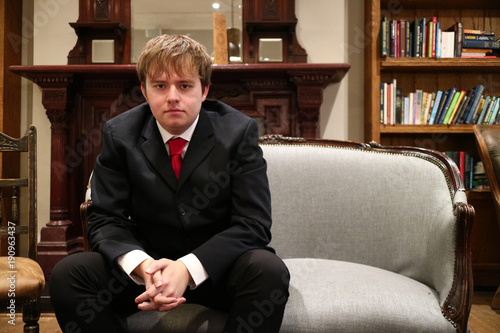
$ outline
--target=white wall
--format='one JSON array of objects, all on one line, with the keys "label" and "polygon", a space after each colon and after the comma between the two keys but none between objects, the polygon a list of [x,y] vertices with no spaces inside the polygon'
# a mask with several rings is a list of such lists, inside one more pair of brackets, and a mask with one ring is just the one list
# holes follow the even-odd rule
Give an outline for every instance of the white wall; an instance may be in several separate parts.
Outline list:
[{"label": "white wall", "polygon": [[343,80],[339,83],[330,84],[324,91],[324,100],[320,112],[320,137],[332,139],[347,139],[357,141],[363,141],[363,92],[364,40],[363,36],[364,26],[364,1],[360,0],[296,0],[296,15],[298,20],[297,31],[297,38],[302,47],[308,52],[308,63],[350,63],[352,67]]},{"label": "white wall", "polygon": [[[297,32],[298,41],[308,54],[308,63],[350,63],[352,66],[345,78],[339,83],[330,84],[324,91],[324,100],[320,113],[320,136],[324,138],[346,139],[363,142],[363,70],[364,0],[296,0]],[[67,23],[78,21],[78,0],[25,0],[23,27],[25,55],[23,64],[46,65],[60,65],[67,64],[67,54],[74,46],[77,40],[75,32]],[[22,132],[33,122],[38,128],[38,203],[39,228],[43,227],[50,218],[50,124],[41,101],[41,91],[39,87],[24,80],[23,99]]]},{"label": "white wall", "polygon": [[[23,64],[30,65],[60,65],[67,64],[67,55],[76,43],[77,38],[73,29],[69,26],[69,22],[76,22],[78,18],[78,0],[30,0],[24,2],[23,13],[23,46],[30,54],[24,54]],[[50,123],[45,113],[46,111],[41,102],[41,88],[23,79],[22,118],[21,131],[24,132],[31,122],[37,127],[38,137],[37,161],[38,173],[38,191],[37,195],[38,205],[38,225],[39,231],[50,219],[50,176],[51,136]]]}]

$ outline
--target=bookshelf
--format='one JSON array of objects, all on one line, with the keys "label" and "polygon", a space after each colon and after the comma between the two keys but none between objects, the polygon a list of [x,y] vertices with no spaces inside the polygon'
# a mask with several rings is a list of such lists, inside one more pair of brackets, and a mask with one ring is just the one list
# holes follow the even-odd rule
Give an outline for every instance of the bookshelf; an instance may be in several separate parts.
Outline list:
[{"label": "bookshelf", "polygon": [[[366,35],[365,64],[365,141],[375,141],[385,145],[408,145],[444,151],[468,151],[479,161],[471,124],[429,125],[393,125],[381,124],[380,94],[380,84],[397,80],[397,86],[402,88],[402,95],[406,96],[419,89],[429,92],[445,91],[453,87],[462,90],[471,89],[481,84],[485,86],[484,95],[500,96],[500,58],[427,58],[405,57],[381,57],[381,42],[380,35],[381,19],[385,16],[393,20],[405,19],[411,22],[417,19],[436,17],[442,29],[448,29],[458,21],[462,22],[464,28],[496,32],[496,39],[500,38],[500,0],[445,0],[441,1],[429,0],[365,0],[365,31]],[[476,207],[476,216],[473,229],[474,234],[472,247],[475,284],[480,285],[500,284],[500,257],[492,253],[500,253],[500,242],[485,238],[481,235],[499,234],[497,226],[494,222],[493,205],[489,206],[491,195],[488,191],[470,191],[468,194],[469,202]]]}]

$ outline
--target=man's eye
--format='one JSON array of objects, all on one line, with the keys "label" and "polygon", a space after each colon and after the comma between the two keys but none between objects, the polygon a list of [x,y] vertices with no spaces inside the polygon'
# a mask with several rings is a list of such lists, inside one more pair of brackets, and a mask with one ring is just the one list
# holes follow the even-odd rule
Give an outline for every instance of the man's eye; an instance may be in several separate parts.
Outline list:
[{"label": "man's eye", "polygon": [[186,89],[190,88],[190,85],[188,84],[182,84],[181,87],[182,89]]},{"label": "man's eye", "polygon": [[154,86],[156,87],[155,88],[161,89],[165,87],[166,86],[162,84],[158,84]]}]

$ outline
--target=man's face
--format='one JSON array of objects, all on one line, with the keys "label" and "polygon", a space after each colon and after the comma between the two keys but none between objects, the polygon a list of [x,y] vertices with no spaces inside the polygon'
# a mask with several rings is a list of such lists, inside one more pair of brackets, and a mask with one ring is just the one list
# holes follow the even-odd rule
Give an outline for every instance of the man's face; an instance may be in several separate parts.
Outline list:
[{"label": "man's face", "polygon": [[146,83],[141,85],[142,92],[149,104],[152,111],[153,115],[162,127],[170,133],[176,135],[182,134],[194,122],[200,111],[201,105],[206,98],[209,88],[208,86],[202,89],[201,82],[198,76],[192,74],[185,76],[181,76],[174,72],[168,74],[164,72],[155,77],[147,76]]}]

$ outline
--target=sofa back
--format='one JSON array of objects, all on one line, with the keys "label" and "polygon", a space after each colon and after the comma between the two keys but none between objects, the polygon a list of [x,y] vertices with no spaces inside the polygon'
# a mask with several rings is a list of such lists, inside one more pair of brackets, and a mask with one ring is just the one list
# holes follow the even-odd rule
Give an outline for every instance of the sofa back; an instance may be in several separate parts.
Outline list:
[{"label": "sofa back", "polygon": [[271,244],[282,258],[321,258],[353,262],[377,267],[410,277],[438,289],[449,290],[452,284],[455,259],[456,216],[453,203],[455,192],[452,185],[453,181],[441,162],[424,154],[413,154],[393,153],[386,150],[360,149],[331,146],[263,144],[264,156],[268,164],[268,174],[272,199],[273,220]]}]

